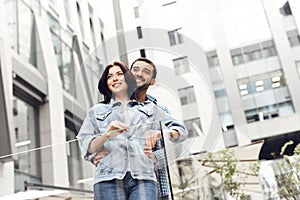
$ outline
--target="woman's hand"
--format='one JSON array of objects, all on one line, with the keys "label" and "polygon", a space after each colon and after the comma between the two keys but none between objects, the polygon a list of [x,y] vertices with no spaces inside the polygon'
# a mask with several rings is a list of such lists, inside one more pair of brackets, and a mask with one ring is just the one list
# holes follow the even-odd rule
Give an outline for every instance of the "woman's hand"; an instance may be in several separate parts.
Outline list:
[{"label": "woman's hand", "polygon": [[99,136],[91,141],[90,146],[89,144],[88,152],[91,154],[95,152],[104,145],[105,142],[110,139],[119,135],[128,129],[128,126],[125,124],[119,121],[112,121],[109,125],[104,135]]},{"label": "woman's hand", "polygon": [[109,125],[106,131],[104,136],[108,139],[110,139],[119,135],[123,132],[128,130],[128,125],[126,125],[126,124],[119,121],[112,121]]}]

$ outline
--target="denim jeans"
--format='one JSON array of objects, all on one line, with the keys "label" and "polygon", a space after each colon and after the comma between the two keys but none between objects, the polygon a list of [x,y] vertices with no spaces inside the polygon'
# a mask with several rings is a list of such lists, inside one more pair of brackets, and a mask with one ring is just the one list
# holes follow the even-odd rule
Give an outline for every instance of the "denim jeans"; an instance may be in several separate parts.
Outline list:
[{"label": "denim jeans", "polygon": [[94,199],[97,200],[156,200],[157,198],[157,187],[155,182],[151,180],[143,180],[133,179],[130,173],[131,172],[127,172],[125,176],[122,180],[115,179],[108,181],[99,182],[94,185]]}]

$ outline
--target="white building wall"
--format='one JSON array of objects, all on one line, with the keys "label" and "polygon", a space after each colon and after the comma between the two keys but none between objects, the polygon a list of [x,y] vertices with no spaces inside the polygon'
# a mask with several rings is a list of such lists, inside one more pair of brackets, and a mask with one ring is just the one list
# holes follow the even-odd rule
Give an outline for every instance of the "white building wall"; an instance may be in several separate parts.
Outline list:
[{"label": "white building wall", "polygon": [[299,88],[300,82],[297,72],[294,60],[293,61],[292,50],[290,46],[281,20],[282,16],[280,14],[279,9],[281,5],[275,5],[273,1],[263,0],[266,10],[266,14],[269,20],[269,24],[273,35],[275,43],[279,48],[277,48],[278,53],[282,66],[283,70],[285,74],[286,81],[289,88],[295,111],[298,112],[300,111],[300,92]]},{"label": "white building wall", "polygon": [[[195,31],[191,31],[195,25],[189,21],[195,18],[190,18],[194,9],[190,7],[191,4],[179,1],[177,3],[167,6],[162,6],[162,2],[144,1],[139,3],[122,5],[122,16],[124,29],[129,30],[127,37],[126,43],[129,54],[129,62],[131,62],[139,56],[139,48],[145,48],[146,52],[146,57],[153,61],[158,66],[158,73],[156,87],[150,88],[149,92],[159,99],[160,104],[173,108],[172,115],[179,119],[186,120],[200,116],[202,128],[205,136],[202,138],[192,139],[200,142],[194,142],[195,146],[190,149],[193,152],[204,150],[209,150],[215,145],[216,141],[211,144],[206,141],[205,137],[212,137],[212,134],[221,134],[219,125],[218,118],[215,118],[216,110],[213,99],[212,88],[205,56],[203,49],[200,45],[200,41],[197,36],[200,31],[199,29],[194,29]],[[176,95],[177,101],[179,100],[178,89],[190,86],[194,85],[195,90],[195,95],[198,100],[197,104],[182,106],[173,101],[167,101],[170,97],[168,93]],[[183,82],[177,82],[172,60],[186,55],[190,64],[191,73],[180,76]],[[184,42],[180,45],[170,46],[168,32],[180,28],[181,28],[180,32],[184,37]],[[137,39],[136,26],[142,26],[143,35],[143,39]],[[139,6],[140,18],[134,19],[134,7]],[[199,105],[206,105],[208,106],[202,107]],[[187,17],[186,13],[191,13]],[[160,97],[163,93],[165,97]],[[196,19],[192,22],[196,23]],[[128,12],[128,15],[123,14]]]}]

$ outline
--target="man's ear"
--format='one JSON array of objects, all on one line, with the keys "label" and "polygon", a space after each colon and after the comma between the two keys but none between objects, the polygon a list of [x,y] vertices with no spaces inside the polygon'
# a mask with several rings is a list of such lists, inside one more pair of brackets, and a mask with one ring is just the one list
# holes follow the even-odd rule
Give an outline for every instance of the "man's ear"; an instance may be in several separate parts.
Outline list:
[{"label": "man's ear", "polygon": [[150,83],[151,86],[155,84],[156,80],[157,79],[152,79]]}]

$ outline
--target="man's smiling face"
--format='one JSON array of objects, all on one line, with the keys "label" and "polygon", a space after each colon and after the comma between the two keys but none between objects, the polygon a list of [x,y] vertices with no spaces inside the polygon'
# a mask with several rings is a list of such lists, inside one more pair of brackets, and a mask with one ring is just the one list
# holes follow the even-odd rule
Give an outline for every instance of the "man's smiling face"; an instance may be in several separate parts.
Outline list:
[{"label": "man's smiling face", "polygon": [[153,79],[153,75],[154,67],[151,65],[143,61],[136,61],[133,66],[132,65],[131,71],[135,78],[136,79],[137,85],[140,89],[147,89],[151,84],[152,86],[155,82],[155,79]]}]

